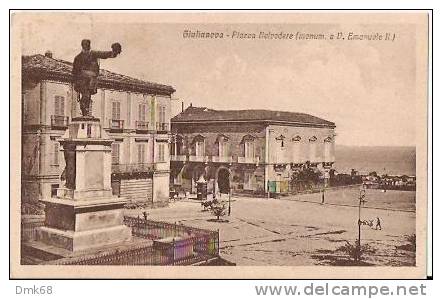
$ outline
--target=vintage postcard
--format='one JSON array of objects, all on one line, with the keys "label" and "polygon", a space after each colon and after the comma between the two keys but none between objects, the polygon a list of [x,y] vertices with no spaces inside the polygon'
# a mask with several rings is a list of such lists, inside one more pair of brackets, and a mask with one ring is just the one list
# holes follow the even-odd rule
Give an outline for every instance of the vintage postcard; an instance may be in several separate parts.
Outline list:
[{"label": "vintage postcard", "polygon": [[143,11],[12,11],[11,16],[11,136],[10,261],[12,278],[323,278],[427,278],[429,252],[427,174],[429,79],[430,11]]}]

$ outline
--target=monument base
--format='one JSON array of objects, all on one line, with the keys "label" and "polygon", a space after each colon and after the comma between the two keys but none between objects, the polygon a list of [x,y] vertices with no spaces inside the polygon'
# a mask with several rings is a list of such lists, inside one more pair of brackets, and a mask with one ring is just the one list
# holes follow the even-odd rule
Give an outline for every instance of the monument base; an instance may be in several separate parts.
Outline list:
[{"label": "monument base", "polygon": [[123,224],[123,206],[128,201],[116,198],[105,198],[93,200],[81,201],[55,198],[44,200],[45,206],[45,226],[38,229],[37,234],[37,240],[46,244],[66,249],[72,251],[79,251],[127,241],[131,239],[131,229]]},{"label": "monument base", "polygon": [[47,227],[42,227],[38,229],[37,236],[37,240],[38,240],[46,244],[72,251],[78,251],[96,248],[113,244],[117,244],[131,240],[131,232],[130,228],[124,225],[113,227],[80,232],[68,231],[64,231]]}]

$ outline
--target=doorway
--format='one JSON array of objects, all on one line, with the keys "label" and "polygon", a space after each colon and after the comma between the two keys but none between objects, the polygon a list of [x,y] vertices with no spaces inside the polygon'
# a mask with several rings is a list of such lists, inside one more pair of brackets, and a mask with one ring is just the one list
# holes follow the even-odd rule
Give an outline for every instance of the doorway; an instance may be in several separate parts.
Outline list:
[{"label": "doorway", "polygon": [[219,193],[224,194],[229,194],[230,192],[230,172],[229,170],[225,168],[221,168],[218,172],[218,176],[217,181]]}]

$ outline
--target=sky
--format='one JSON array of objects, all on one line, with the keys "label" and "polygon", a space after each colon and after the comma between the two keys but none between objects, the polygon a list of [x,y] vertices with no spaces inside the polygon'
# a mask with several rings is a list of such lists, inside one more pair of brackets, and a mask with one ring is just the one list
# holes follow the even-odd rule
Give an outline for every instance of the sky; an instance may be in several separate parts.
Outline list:
[{"label": "sky", "polygon": [[[393,146],[415,146],[416,65],[415,32],[412,25],[367,24],[347,25],[327,22],[310,24],[242,23],[216,24],[198,23],[146,23],[137,21],[138,15],[130,22],[98,22],[92,17],[83,14],[76,17],[35,18],[25,26],[21,34],[22,53],[27,55],[52,51],[55,58],[71,61],[81,51],[80,43],[83,38],[91,38],[93,50],[109,50],[113,42],[121,43],[124,51],[116,59],[101,60],[101,67],[119,73],[154,82],[172,85],[176,90],[172,107],[175,114],[181,110],[181,100],[186,108],[190,104],[217,109],[267,109],[308,113],[336,123],[336,143],[344,145]],[[182,34],[185,29],[195,31],[232,33],[233,31],[255,33],[259,31],[321,33],[328,35],[335,32],[354,33],[394,32],[396,36],[395,42],[379,41],[318,41],[219,39],[185,39]]]}]

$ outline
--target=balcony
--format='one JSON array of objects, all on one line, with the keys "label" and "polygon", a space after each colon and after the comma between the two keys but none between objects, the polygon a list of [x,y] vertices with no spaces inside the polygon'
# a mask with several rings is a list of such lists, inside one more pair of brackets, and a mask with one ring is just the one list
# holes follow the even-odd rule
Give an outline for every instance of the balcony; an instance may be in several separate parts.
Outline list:
[{"label": "balcony", "polygon": [[309,162],[313,164],[321,163],[323,162],[323,158],[322,157],[314,156],[310,156],[309,158]]},{"label": "balcony", "polygon": [[249,164],[259,164],[259,158],[258,156],[256,157],[238,157],[238,163]]},{"label": "balcony", "polygon": [[212,162],[219,163],[232,163],[233,161],[233,157],[229,156],[212,156]]},{"label": "balcony", "polygon": [[111,168],[111,172],[114,174],[135,173],[146,173],[153,172],[156,166],[152,163],[132,163],[130,164],[112,164]]},{"label": "balcony", "polygon": [[135,122],[136,126],[136,131],[139,132],[147,132],[148,130],[148,128],[149,122],[143,121],[137,121]]},{"label": "balcony", "polygon": [[189,156],[189,161],[194,162],[207,162],[209,161],[209,157],[207,156]]},{"label": "balcony", "polygon": [[124,120],[110,119],[109,122],[109,126],[110,130],[123,130],[124,126]]},{"label": "balcony", "polygon": [[69,123],[69,117],[67,116],[51,115],[51,126],[52,128],[65,129],[68,127]]},{"label": "balcony", "polygon": [[156,130],[160,132],[168,132],[169,130],[169,125],[170,124],[166,123],[157,122],[156,125]]},{"label": "balcony", "polygon": [[185,155],[171,155],[170,158],[171,161],[180,161],[185,162],[187,160],[187,156]]}]

